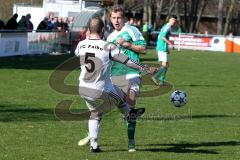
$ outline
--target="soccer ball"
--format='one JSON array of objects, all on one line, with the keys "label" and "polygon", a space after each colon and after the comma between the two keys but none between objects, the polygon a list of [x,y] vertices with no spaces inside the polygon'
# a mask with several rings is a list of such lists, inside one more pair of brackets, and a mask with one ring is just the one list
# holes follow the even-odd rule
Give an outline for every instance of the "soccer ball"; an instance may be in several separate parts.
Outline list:
[{"label": "soccer ball", "polygon": [[179,107],[184,106],[187,102],[187,96],[185,92],[181,90],[178,90],[174,91],[171,95],[170,100],[173,104],[175,107]]}]

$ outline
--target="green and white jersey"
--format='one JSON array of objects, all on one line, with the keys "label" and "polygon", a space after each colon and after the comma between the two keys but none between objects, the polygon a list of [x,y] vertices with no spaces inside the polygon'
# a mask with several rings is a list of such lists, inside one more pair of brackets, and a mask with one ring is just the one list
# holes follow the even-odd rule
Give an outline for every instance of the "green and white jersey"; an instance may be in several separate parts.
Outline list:
[{"label": "green and white jersey", "polygon": [[169,37],[171,33],[171,27],[168,23],[164,25],[161,29],[158,36],[157,42],[157,46],[156,48],[157,52],[160,51],[164,52],[168,52],[168,43],[166,43],[163,39],[162,41],[162,37],[165,37],[168,41],[169,39]]},{"label": "green and white jersey", "polygon": [[[135,45],[141,45],[145,47],[146,45],[146,43],[141,33],[136,27],[130,25],[126,25],[120,30],[122,31],[116,31],[116,30],[109,35],[107,39],[108,42],[111,42],[117,45],[123,53],[127,55],[132,59],[138,62],[140,61],[139,54],[134,52],[133,51],[120,46],[117,42],[120,38],[124,38],[126,42],[127,41],[130,42]],[[127,77],[131,77],[131,78],[140,76],[140,72],[130,68],[123,64],[116,62],[112,62],[111,75],[112,76],[117,76],[126,75]]]}]

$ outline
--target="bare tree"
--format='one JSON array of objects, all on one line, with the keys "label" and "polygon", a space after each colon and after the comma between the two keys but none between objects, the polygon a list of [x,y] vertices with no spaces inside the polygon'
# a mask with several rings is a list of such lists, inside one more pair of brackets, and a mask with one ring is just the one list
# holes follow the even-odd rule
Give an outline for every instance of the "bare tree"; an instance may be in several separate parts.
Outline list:
[{"label": "bare tree", "polygon": [[198,31],[199,27],[199,24],[203,13],[208,3],[208,1],[206,0],[201,0],[201,2],[197,17],[196,25],[196,29],[194,30]]},{"label": "bare tree", "polygon": [[[177,17],[178,23],[179,21],[179,25],[182,29],[182,23],[180,14],[179,9],[179,0],[177,0],[175,4],[175,13]],[[180,3],[181,3],[181,2],[180,1]]]},{"label": "bare tree", "polygon": [[144,9],[143,7],[144,10],[143,15],[143,19],[144,21],[148,21],[148,0],[144,0]]},{"label": "bare tree", "polygon": [[232,19],[233,9],[234,11],[235,0],[231,0],[230,6],[227,13],[226,18],[225,27],[224,25],[224,30],[223,34],[226,35],[227,34],[231,19]]},{"label": "bare tree", "polygon": [[191,33],[195,32],[195,27],[197,18],[197,14],[198,8],[199,0],[191,0],[191,8],[189,18],[190,25],[189,32],[191,32]]},{"label": "bare tree", "polygon": [[189,0],[184,0],[183,3],[184,7],[183,5],[184,11],[184,27],[187,33],[189,30],[189,19],[188,21],[189,11],[188,13],[189,9]]},{"label": "bare tree", "polygon": [[169,3],[169,7],[167,16],[166,20],[168,20],[172,13],[176,3],[176,0],[170,0]]},{"label": "bare tree", "polygon": [[159,26],[161,15],[163,3],[163,0],[157,0],[156,3],[156,17],[154,25],[154,27],[156,30]]},{"label": "bare tree", "polygon": [[218,34],[222,34],[223,32],[223,26],[222,28],[223,24],[223,10],[224,6],[223,8],[224,4],[224,0],[219,0],[218,7],[218,19],[217,28],[217,32]]},{"label": "bare tree", "polygon": [[154,24],[152,22],[152,12],[153,14],[152,9],[153,9],[152,4],[152,0],[148,0],[148,6],[147,4],[148,8],[147,6],[148,10],[148,21],[150,24]]}]

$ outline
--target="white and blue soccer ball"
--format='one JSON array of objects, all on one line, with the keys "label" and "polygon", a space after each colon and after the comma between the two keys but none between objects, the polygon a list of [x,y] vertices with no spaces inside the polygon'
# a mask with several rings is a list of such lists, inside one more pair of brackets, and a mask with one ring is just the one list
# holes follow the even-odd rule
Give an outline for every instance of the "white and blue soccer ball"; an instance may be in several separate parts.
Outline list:
[{"label": "white and blue soccer ball", "polygon": [[171,95],[170,100],[175,107],[179,107],[184,106],[187,102],[187,95],[184,91],[180,90],[178,90],[174,91]]}]

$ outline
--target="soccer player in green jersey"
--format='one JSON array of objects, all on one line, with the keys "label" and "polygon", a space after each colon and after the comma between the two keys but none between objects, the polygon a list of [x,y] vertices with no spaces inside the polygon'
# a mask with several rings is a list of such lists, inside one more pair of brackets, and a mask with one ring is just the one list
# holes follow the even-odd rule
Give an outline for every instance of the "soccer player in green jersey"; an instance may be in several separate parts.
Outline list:
[{"label": "soccer player in green jersey", "polygon": [[171,17],[168,22],[167,24],[166,24],[162,27],[158,36],[157,43],[156,52],[157,50],[158,60],[160,62],[162,62],[158,72],[152,77],[153,82],[158,85],[163,85],[166,78],[166,73],[169,66],[169,60],[168,56],[169,52],[169,45],[174,45],[169,41],[169,37],[171,33],[171,29],[174,25],[176,21],[176,19],[177,18]]},{"label": "soccer player in green jersey", "polygon": [[[112,42],[118,46],[122,51],[132,59],[139,63],[140,60],[139,53],[146,53],[146,43],[140,31],[135,27],[124,23],[124,10],[122,6],[116,5],[112,7],[110,19],[113,25],[115,30],[108,36],[107,41]],[[140,72],[136,71],[117,62],[113,62],[111,70],[111,78],[114,84],[121,88],[126,95],[126,100],[133,110],[135,108],[137,96],[139,96],[140,92],[141,79]],[[136,121],[134,122],[127,122],[128,136],[128,152],[132,152],[136,151],[135,146],[135,133]]]}]

